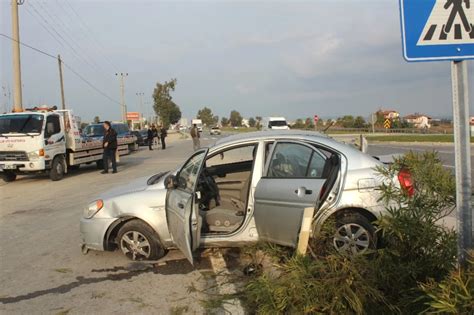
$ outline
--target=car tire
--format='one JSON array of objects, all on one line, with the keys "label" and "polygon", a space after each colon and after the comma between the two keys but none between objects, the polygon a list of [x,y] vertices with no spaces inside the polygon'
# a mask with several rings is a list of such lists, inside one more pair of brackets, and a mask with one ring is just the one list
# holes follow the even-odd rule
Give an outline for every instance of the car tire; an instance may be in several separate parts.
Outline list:
[{"label": "car tire", "polygon": [[53,159],[53,160],[51,168],[49,172],[50,179],[53,181],[56,181],[61,180],[64,176],[65,171],[64,164],[64,160],[62,157],[58,156]]},{"label": "car tire", "polygon": [[3,181],[8,182],[12,182],[16,180],[17,174],[13,173],[15,172],[7,171],[3,171],[1,174]]},{"label": "car tire", "polygon": [[142,221],[138,220],[132,220],[125,223],[120,229],[117,235],[117,245],[124,255],[131,260],[155,260],[163,257],[166,253],[165,249],[163,248],[155,231],[148,225]]},{"label": "car tire", "polygon": [[333,245],[337,251],[344,254],[355,255],[366,253],[368,250],[375,249],[377,244],[377,240],[374,226],[365,216],[357,212],[346,212],[336,218],[336,230],[333,237]]}]

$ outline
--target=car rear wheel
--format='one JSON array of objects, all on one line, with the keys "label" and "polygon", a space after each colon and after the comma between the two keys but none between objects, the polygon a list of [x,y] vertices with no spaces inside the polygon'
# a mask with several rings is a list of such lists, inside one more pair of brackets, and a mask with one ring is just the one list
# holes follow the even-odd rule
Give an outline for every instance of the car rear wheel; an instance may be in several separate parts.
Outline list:
[{"label": "car rear wheel", "polygon": [[124,255],[132,260],[155,260],[165,256],[165,251],[152,228],[142,221],[137,220],[133,220],[124,224],[119,230],[117,239],[118,241],[118,245]]},{"label": "car rear wheel", "polygon": [[14,172],[8,171],[5,171],[1,172],[1,174],[2,179],[6,182],[11,182],[15,181],[17,176]]},{"label": "car rear wheel", "polygon": [[366,252],[370,249],[375,249],[376,245],[375,228],[366,217],[356,212],[340,216],[336,221],[336,230],[333,239],[333,244],[336,250],[343,254],[354,255],[362,254]]}]

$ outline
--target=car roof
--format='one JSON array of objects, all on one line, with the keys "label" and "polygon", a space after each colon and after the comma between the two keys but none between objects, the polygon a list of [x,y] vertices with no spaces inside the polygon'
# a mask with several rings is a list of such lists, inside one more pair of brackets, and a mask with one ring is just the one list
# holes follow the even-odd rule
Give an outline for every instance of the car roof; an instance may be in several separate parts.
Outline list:
[{"label": "car roof", "polygon": [[304,138],[311,138],[312,140],[316,140],[313,138],[324,139],[332,139],[325,135],[318,132],[311,131],[297,130],[269,130],[267,131],[261,131],[241,133],[229,136],[221,139],[216,142],[216,146],[219,146],[229,144],[233,142],[244,142],[248,140],[262,140],[280,138],[297,138],[295,139]]}]

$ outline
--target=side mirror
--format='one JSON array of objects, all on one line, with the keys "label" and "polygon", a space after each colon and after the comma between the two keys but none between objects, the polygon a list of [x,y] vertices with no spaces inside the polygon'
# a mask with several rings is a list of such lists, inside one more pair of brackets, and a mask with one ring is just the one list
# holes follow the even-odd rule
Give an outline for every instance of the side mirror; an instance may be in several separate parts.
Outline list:
[{"label": "side mirror", "polygon": [[165,179],[164,183],[166,188],[169,189],[176,189],[178,186],[177,177],[173,175],[170,175]]}]

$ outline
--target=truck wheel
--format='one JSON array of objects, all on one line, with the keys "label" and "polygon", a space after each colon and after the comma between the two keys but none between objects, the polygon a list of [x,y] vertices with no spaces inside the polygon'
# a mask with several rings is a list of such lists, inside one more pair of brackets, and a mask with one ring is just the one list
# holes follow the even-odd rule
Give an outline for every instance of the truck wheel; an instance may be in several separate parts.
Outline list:
[{"label": "truck wheel", "polygon": [[56,181],[61,180],[64,176],[65,171],[64,167],[63,158],[59,157],[55,157],[53,160],[52,165],[52,167],[49,173],[50,178],[52,181]]},{"label": "truck wheel", "polygon": [[15,172],[7,171],[5,171],[1,173],[1,175],[2,179],[6,182],[12,182],[16,180],[17,174],[13,173]]},{"label": "truck wheel", "polygon": [[97,169],[104,169],[104,161],[102,160],[98,160],[97,162],[96,160],[96,165]]},{"label": "truck wheel", "polygon": [[126,257],[132,260],[155,260],[163,257],[166,253],[159,240],[154,230],[144,222],[139,220],[131,220],[123,225],[120,229],[117,236],[118,246]]}]

